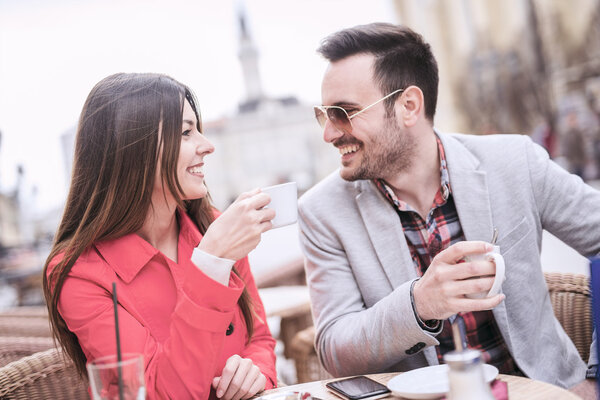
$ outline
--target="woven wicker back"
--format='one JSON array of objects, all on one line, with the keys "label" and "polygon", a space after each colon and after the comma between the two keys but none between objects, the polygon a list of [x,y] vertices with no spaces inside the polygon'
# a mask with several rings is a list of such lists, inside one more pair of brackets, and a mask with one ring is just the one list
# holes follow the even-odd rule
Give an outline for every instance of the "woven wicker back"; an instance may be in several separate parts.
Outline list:
[{"label": "woven wicker back", "polygon": [[12,362],[41,351],[50,349],[54,347],[54,341],[49,337],[0,337],[0,368]]},{"label": "woven wicker back", "polygon": [[87,384],[80,379],[72,362],[64,358],[60,350],[52,348],[18,360],[0,368],[0,400],[14,399],[31,400],[53,399],[57,400],[78,399],[89,399]]},{"label": "woven wicker back", "polygon": [[0,336],[8,336],[15,337],[19,336],[24,337],[51,337],[50,323],[48,317],[35,317],[13,316],[8,316],[4,315],[0,317]]},{"label": "woven wicker back", "polygon": [[29,317],[48,318],[48,311],[46,306],[20,306],[18,307],[10,308],[3,310],[0,314],[0,318],[5,317]]},{"label": "woven wicker back", "polygon": [[544,273],[548,288],[550,297],[555,314],[564,329],[574,343],[583,360],[587,362],[592,338],[593,325],[591,303],[591,294],[588,277],[580,274],[548,272]]}]

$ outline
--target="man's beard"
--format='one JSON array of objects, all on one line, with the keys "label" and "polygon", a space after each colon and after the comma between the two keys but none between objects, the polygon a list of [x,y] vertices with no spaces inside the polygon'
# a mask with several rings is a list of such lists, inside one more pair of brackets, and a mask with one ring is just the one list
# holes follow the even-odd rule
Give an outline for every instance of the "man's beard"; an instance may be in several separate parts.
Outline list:
[{"label": "man's beard", "polygon": [[377,179],[390,177],[407,170],[411,167],[416,146],[414,139],[399,127],[394,116],[388,116],[383,129],[378,135],[374,135],[367,151],[363,143],[356,141],[344,141],[344,144],[359,143],[362,153],[362,161],[360,165],[353,170],[341,170],[341,177],[348,181]]}]

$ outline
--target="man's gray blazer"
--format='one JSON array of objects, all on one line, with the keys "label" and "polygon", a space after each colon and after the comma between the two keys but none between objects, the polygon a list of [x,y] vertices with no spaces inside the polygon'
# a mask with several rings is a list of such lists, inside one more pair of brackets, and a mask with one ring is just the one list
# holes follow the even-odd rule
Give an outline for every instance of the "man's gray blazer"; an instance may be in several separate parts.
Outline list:
[{"label": "man's gray blazer", "polygon": [[[529,377],[568,388],[584,379],[586,368],[576,349],[554,316],[540,262],[542,229],[549,231],[586,257],[600,252],[600,193],[565,171],[549,159],[548,154],[526,136],[514,135],[479,136],[456,134],[440,134],[445,151],[452,193],[466,240],[490,241],[495,226],[499,231],[498,243],[506,263],[506,280],[502,288],[506,298],[493,312],[500,331],[519,368]],[[420,328],[412,310],[409,294],[410,284],[417,276],[398,215],[370,180],[344,181],[336,171],[307,192],[299,201],[299,219],[301,242],[306,259],[306,269],[316,327],[316,350],[326,369],[336,376],[393,371],[403,371],[438,363],[434,346],[439,343],[434,336]]]}]

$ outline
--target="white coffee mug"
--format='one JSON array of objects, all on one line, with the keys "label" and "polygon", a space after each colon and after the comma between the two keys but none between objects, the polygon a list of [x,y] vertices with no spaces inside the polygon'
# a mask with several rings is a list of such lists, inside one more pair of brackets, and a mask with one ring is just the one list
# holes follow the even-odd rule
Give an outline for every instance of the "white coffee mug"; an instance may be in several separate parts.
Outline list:
[{"label": "white coffee mug", "polygon": [[[496,270],[493,285],[489,291],[467,294],[466,297],[473,299],[480,299],[494,296],[500,293],[501,287],[505,279],[505,262],[503,257],[500,253],[500,247],[495,245],[492,251],[482,254],[476,254],[465,257],[465,261],[472,261],[492,259],[495,264]],[[472,279],[479,279],[478,277]]]},{"label": "white coffee mug", "polygon": [[273,220],[271,220],[273,228],[277,228],[295,223],[297,220],[297,186],[296,182],[289,182],[287,183],[262,188],[261,191],[269,194],[271,198],[270,203],[265,207],[274,209],[276,214]]}]

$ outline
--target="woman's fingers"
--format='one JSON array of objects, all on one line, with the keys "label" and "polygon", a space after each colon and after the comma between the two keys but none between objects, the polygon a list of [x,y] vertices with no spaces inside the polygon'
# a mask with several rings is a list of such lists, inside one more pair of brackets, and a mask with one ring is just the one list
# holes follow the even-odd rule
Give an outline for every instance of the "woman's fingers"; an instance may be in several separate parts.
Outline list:
[{"label": "woman's fingers", "polygon": [[222,374],[225,375],[226,371],[233,374],[229,380],[227,387],[223,395],[219,396],[219,392],[217,392],[217,396],[224,400],[234,400],[237,394],[243,386],[248,375],[253,366],[252,360],[242,358],[238,355],[234,355],[227,361],[226,366]]},{"label": "woman's fingers", "polygon": [[259,193],[260,193],[260,188],[256,188],[250,191],[241,193],[234,202],[234,203],[251,197]]},{"label": "woman's fingers", "polygon": [[237,392],[233,397],[232,400],[238,400],[247,398],[251,397],[254,393],[250,394],[250,390],[259,376],[260,372],[259,368],[250,361],[250,367],[246,375]]},{"label": "woman's fingers", "polygon": [[226,400],[236,400],[247,399],[264,389],[266,382],[266,377],[261,373],[259,368],[249,359],[242,358],[238,355],[233,355],[227,361],[221,376],[213,379],[213,386],[216,390],[217,397]]},{"label": "woman's fingers", "polygon": [[249,398],[253,396],[264,389],[267,381],[265,376],[261,373],[259,373],[259,375],[252,385],[248,393],[244,398],[245,399]]},{"label": "woman's fingers", "polygon": [[220,377],[218,385],[216,389],[216,394],[218,398],[224,398],[224,397],[237,370],[241,359],[240,355],[233,355],[228,359]]}]

